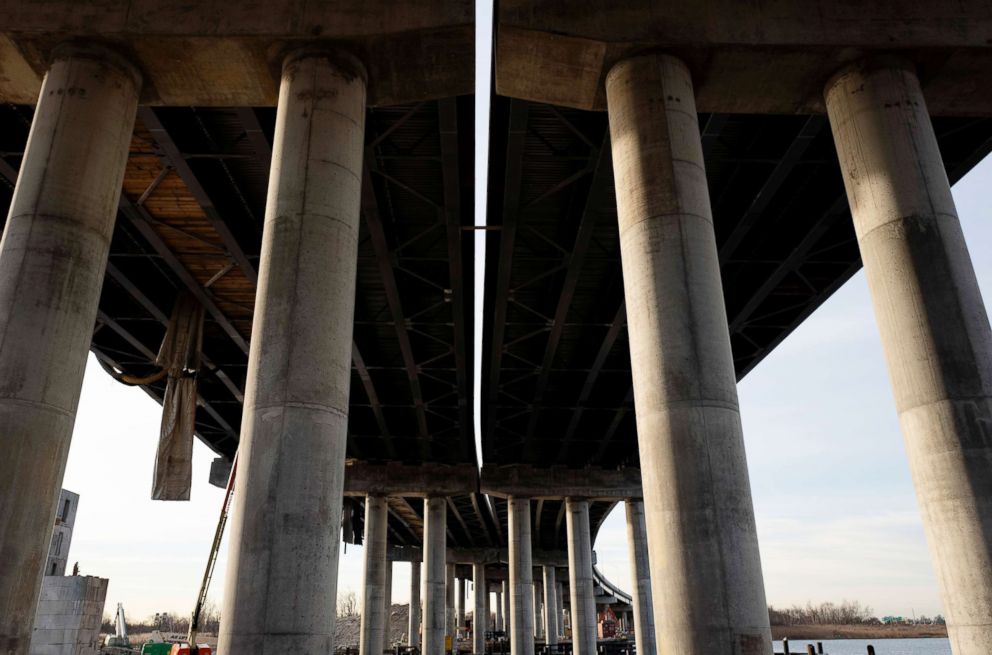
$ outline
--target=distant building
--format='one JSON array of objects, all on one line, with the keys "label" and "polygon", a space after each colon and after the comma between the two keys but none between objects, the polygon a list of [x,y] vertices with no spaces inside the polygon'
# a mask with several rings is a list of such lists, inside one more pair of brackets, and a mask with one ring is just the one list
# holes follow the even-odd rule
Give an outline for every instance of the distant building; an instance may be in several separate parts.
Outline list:
[{"label": "distant building", "polygon": [[97,655],[99,651],[99,635],[108,583],[107,579],[89,576],[65,575],[69,558],[69,551],[79,498],[78,494],[62,489],[57,507],[52,538],[32,634],[29,655]]},{"label": "distant building", "polygon": [[68,561],[68,555],[79,499],[79,494],[63,489],[60,494],[55,520],[54,528],[45,572],[46,576],[60,576],[65,575]]}]

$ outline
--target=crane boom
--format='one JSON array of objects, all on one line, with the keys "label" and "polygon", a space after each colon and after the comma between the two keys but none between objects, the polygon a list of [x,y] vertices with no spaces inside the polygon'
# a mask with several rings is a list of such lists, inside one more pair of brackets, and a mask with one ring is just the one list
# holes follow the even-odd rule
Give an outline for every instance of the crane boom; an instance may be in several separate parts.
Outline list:
[{"label": "crane boom", "polygon": [[219,517],[202,582],[191,619],[187,640],[189,644],[191,653],[196,653],[196,641],[201,613],[206,602],[209,586],[212,578],[229,512],[232,499],[238,460],[237,452],[234,457]]}]

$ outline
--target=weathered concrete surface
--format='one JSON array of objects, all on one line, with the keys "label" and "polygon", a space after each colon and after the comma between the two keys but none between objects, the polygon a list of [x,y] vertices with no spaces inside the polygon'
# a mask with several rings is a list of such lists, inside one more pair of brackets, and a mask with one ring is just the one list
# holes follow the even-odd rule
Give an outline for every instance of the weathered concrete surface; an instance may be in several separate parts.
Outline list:
[{"label": "weathered concrete surface", "polygon": [[42,585],[31,640],[29,655],[98,655],[100,648],[100,631],[108,584],[108,579],[89,576],[45,576]]},{"label": "weathered concrete surface", "polygon": [[346,463],[344,494],[348,496],[364,496],[369,494],[410,497],[446,496],[469,495],[479,492],[479,471],[475,465],[449,465],[430,463],[411,465],[399,463],[388,463],[380,464],[357,461],[350,461]]},{"label": "weathered concrete surface", "polygon": [[665,55],[647,55],[620,62],[609,74],[607,86],[637,429],[650,560],[658,652],[771,653],[771,640],[737,397],[736,384],[693,90],[688,69],[677,60]]},{"label": "weathered concrete surface", "polygon": [[502,591],[495,591],[495,600],[496,606],[495,610],[494,627],[495,631],[501,631],[505,629],[503,613]]},{"label": "weathered concrete surface", "polygon": [[637,652],[644,655],[655,655],[657,651],[655,637],[654,614],[651,587],[651,575],[643,501],[628,499],[625,503],[625,507],[631,576],[633,584],[632,597],[634,628]]},{"label": "weathered concrete surface", "polygon": [[465,624],[465,579],[461,577],[456,577],[456,628],[462,628]]},{"label": "weathered concrete surface", "polygon": [[554,645],[558,644],[560,613],[560,607],[558,603],[558,596],[556,570],[554,566],[543,566],[543,586],[545,613],[545,639],[547,645]]},{"label": "weathered concrete surface", "polygon": [[455,564],[448,562],[446,566],[445,603],[445,634],[454,637],[456,630],[456,623],[457,619],[455,603],[456,589]]},{"label": "weathered concrete surface", "polygon": [[992,6],[982,0],[924,3],[905,0],[882,0],[870,3],[841,3],[830,0],[759,0],[743,4],[735,0],[707,0],[700,2],[672,2],[652,0],[619,3],[585,2],[577,4],[568,0],[511,0],[499,3],[496,49],[496,89],[501,95],[586,109],[606,110],[605,79],[612,67],[623,59],[652,48],[662,49],[688,63],[698,84],[695,95],[699,111],[735,113],[800,113],[824,111],[821,87],[838,67],[871,51],[900,51],[922,68],[932,113],[958,115],[992,115],[992,90],[975,81],[992,77]]},{"label": "weathered concrete surface", "polygon": [[309,3],[298,0],[271,0],[265,3],[231,3],[209,0],[194,3],[169,0],[56,0],[42,4],[28,0],[11,0],[3,4],[3,22],[0,26],[0,101],[29,104],[37,99],[41,76],[54,45],[68,38],[91,37],[115,43],[130,54],[149,80],[141,99],[143,104],[223,106],[272,106],[278,101],[278,72],[286,52],[317,39],[347,49],[362,61],[374,83],[367,89],[370,107],[474,93],[474,3],[469,0],[419,0],[401,3],[390,0],[371,0],[358,4],[343,0]]},{"label": "weathered concrete surface", "polygon": [[238,471],[230,532],[230,548],[218,649],[222,652],[333,652],[336,590],[350,379],[365,108],[364,75],[358,63],[338,53],[311,52],[285,60],[278,110],[243,415]]},{"label": "weathered concrete surface", "polygon": [[501,466],[489,464],[482,467],[480,488],[483,493],[499,497],[521,496],[536,499],[548,498],[555,499],[571,496],[582,497],[592,500],[616,500],[641,496],[641,475],[639,469],[629,467],[617,470],[598,468],[572,469],[564,467],[554,467],[540,469],[527,465],[517,465]]},{"label": "weathered concrete surface", "polygon": [[360,655],[381,655],[385,642],[386,619],[388,606],[386,601],[387,573],[387,564],[386,554],[388,510],[387,499],[382,496],[368,496],[365,502],[365,519],[363,544],[364,552],[364,570],[359,649]]},{"label": "weathered concrete surface", "polygon": [[27,654],[88,352],[97,310],[137,107],[140,78],[134,67],[115,54],[96,48],[67,48],[58,53],[44,82],[0,247],[0,453],[0,649],[2,653]]},{"label": "weathered concrete surface", "polygon": [[443,655],[445,650],[446,568],[446,528],[447,504],[445,498],[429,498],[424,501],[425,505],[424,518],[424,588],[422,630],[423,651],[424,655]]},{"label": "weathered concrete surface", "polygon": [[420,648],[421,606],[421,562],[417,561],[411,563],[410,600],[408,635],[408,642],[411,647]]},{"label": "weathered concrete surface", "polygon": [[584,499],[568,498],[566,502],[566,521],[569,558],[569,576],[571,603],[571,618],[573,653],[577,655],[595,655],[597,651],[597,616],[594,595],[593,560],[589,513],[589,501]]},{"label": "weathered concrete surface", "polygon": [[536,641],[544,638],[544,628],[545,624],[543,596],[543,581],[540,576],[533,584],[534,631],[534,637]]},{"label": "weathered concrete surface", "polygon": [[510,602],[511,604],[511,596],[509,580],[503,580],[501,584],[502,591],[501,595],[503,618],[503,629],[509,634],[511,627],[510,623],[511,613]]},{"label": "weathered concrete surface", "polygon": [[485,568],[485,564],[479,563],[473,565],[473,593],[474,603],[472,632],[473,636],[473,654],[478,655],[483,655],[485,651],[485,633],[488,629],[488,595]]},{"label": "weathered concrete surface", "polygon": [[960,225],[925,101],[915,74],[909,66],[890,60],[876,60],[842,71],[826,89],[827,106],[890,375],[912,473],[945,608],[950,641],[955,655],[977,655],[992,650],[992,332]]},{"label": "weathered concrete surface", "polygon": [[509,632],[511,655],[534,655],[534,638],[533,567],[531,559],[531,523],[530,498],[510,497],[507,502],[509,557],[509,593],[510,607],[509,618],[510,628]]}]

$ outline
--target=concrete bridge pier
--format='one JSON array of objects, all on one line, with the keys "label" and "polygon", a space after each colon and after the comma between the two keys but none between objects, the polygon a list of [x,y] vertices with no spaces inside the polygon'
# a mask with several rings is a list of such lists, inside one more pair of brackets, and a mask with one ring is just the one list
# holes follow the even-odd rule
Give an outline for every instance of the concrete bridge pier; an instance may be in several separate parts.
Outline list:
[{"label": "concrete bridge pier", "polygon": [[408,631],[408,642],[411,647],[420,648],[421,602],[421,562],[411,562],[410,601],[408,619],[409,620]]},{"label": "concrete bridge pier", "polygon": [[472,629],[473,639],[473,654],[478,655],[483,655],[485,651],[485,634],[488,628],[488,592],[485,569],[485,564],[476,562],[473,566],[473,593],[474,605]]},{"label": "concrete bridge pier", "polygon": [[510,639],[511,655],[534,655],[534,588],[531,543],[531,515],[529,498],[511,497],[508,500],[508,521],[510,608]]},{"label": "concrete bridge pier", "polygon": [[533,605],[534,611],[533,615],[534,637],[535,641],[544,638],[544,628],[545,624],[543,596],[543,580],[539,578],[533,581]]},{"label": "concrete bridge pier", "polygon": [[628,542],[632,579],[632,597],[634,628],[637,651],[640,655],[655,655],[657,651],[655,636],[654,618],[651,587],[651,579],[643,501],[639,499],[626,499],[625,504]]},{"label": "concrete bridge pier", "polygon": [[653,566],[652,587],[658,652],[705,652],[713,654],[770,653],[772,648],[738,404],[735,375],[693,89],[689,71],[680,60],[661,54],[646,54],[621,61],[607,74],[606,89],[612,147],[636,416],[649,553]]},{"label": "concrete bridge pier", "polygon": [[455,589],[456,585],[455,566],[452,562],[446,565],[445,604],[445,635],[451,635],[454,639],[457,618],[456,614],[455,601],[456,594]]},{"label": "concrete bridge pier", "polygon": [[300,49],[283,63],[244,405],[238,469],[231,522],[229,556],[218,650],[227,653],[295,652],[314,653],[333,652],[338,561],[350,382],[367,75],[361,63],[343,53]]},{"label": "concrete bridge pier", "polygon": [[424,544],[423,549],[424,567],[423,634],[423,655],[443,655],[445,651],[446,619],[446,534],[447,502],[445,498],[432,497],[425,499],[424,524]]},{"label": "concrete bridge pier", "polygon": [[556,584],[555,594],[556,596],[557,612],[556,614],[557,632],[559,639],[564,638],[565,634],[565,618],[564,585],[563,581]]},{"label": "concrete bridge pier", "polygon": [[465,579],[461,577],[456,577],[456,629],[465,625]]},{"label": "concrete bridge pier", "polygon": [[543,589],[545,612],[545,637],[547,646],[558,644],[560,613],[560,609],[558,605],[558,595],[557,590],[558,584],[556,580],[556,571],[555,566],[543,566]]},{"label": "concrete bridge pier", "polygon": [[598,641],[596,607],[595,603],[591,536],[588,500],[569,497],[566,501],[566,516],[571,604],[571,622],[573,651],[574,655],[596,655]]},{"label": "concrete bridge pier", "polygon": [[58,50],[44,79],[0,249],[0,433],[3,445],[0,472],[0,637],[3,653],[27,654],[73,427],[109,251],[142,81],[137,69],[115,53],[96,47],[62,47]]},{"label": "concrete bridge pier", "polygon": [[[495,591],[495,602],[496,604],[494,620],[494,628],[496,631],[500,631],[504,630],[503,609],[503,601],[502,603],[503,596],[502,591]],[[502,584],[500,588],[502,590]]]},{"label": "concrete bridge pier", "polygon": [[916,491],[943,600],[951,645],[955,655],[979,655],[992,651],[992,423],[992,333],[919,82],[911,66],[896,60],[878,59],[860,63],[837,74],[826,86],[826,104],[887,362]]},{"label": "concrete bridge pier", "polygon": [[511,631],[511,610],[510,606],[511,602],[511,592],[508,581],[504,580],[502,583],[502,592],[501,592],[503,619],[502,629],[509,634]]},{"label": "concrete bridge pier", "polygon": [[387,532],[388,506],[386,497],[369,495],[365,503],[364,560],[365,565],[360,630],[359,651],[360,655],[381,655],[387,638],[387,588],[390,583],[388,572],[391,563],[387,561]]}]

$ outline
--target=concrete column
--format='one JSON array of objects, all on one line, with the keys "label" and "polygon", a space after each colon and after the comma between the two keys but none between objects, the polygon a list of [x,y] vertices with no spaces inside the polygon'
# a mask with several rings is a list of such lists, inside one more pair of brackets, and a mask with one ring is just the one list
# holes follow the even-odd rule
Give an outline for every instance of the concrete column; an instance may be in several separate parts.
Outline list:
[{"label": "concrete column", "polygon": [[597,651],[597,622],[594,587],[591,538],[589,512],[589,503],[586,499],[566,498],[566,519],[571,599],[571,617],[573,652],[576,655],[595,655]]},{"label": "concrete column", "polygon": [[564,582],[558,582],[555,590],[557,607],[556,620],[558,630],[557,631],[559,638],[565,637],[565,613],[564,590]]},{"label": "concrete column", "polygon": [[456,633],[456,616],[455,599],[456,595],[455,590],[456,585],[455,570],[454,564],[447,564],[446,569],[446,586],[445,591],[446,609],[445,618],[446,634],[454,637]]},{"label": "concrete column", "polygon": [[909,65],[893,60],[876,60],[846,69],[832,79],[826,89],[827,108],[881,337],[919,503],[941,591],[952,649],[956,655],[974,655],[992,650],[992,429],[992,331],[961,229],[937,143],[917,77]]},{"label": "concrete column", "polygon": [[485,565],[477,562],[473,567],[473,591],[474,599],[473,622],[473,654],[478,655],[483,655],[485,651],[485,633],[488,627],[488,620],[487,585],[485,575]]},{"label": "concrete column", "polygon": [[606,81],[637,425],[650,561],[654,563],[653,596],[658,652],[771,653],[772,646],[738,404],[736,382],[692,84],[687,67],[669,55],[649,54],[619,62],[609,73]]},{"label": "concrete column", "polygon": [[510,624],[511,618],[510,598],[511,594],[508,579],[507,580],[502,581],[502,590],[501,597],[502,601],[503,623],[503,630],[507,632],[509,637],[511,626]]},{"label": "concrete column", "polygon": [[387,531],[388,509],[387,499],[382,496],[367,496],[365,506],[365,520],[363,546],[364,550],[364,589],[362,600],[359,651],[360,655],[382,655],[386,638],[388,616],[385,611],[390,564],[387,560]]},{"label": "concrete column", "polygon": [[128,155],[141,82],[139,72],[117,54],[95,47],[59,47],[43,82],[0,248],[0,453],[0,603],[0,649],[5,653],[27,653],[95,319]]},{"label": "concrete column", "polygon": [[543,582],[540,578],[533,582],[534,631],[534,637],[535,641],[544,638],[544,624],[545,626],[543,595]]},{"label": "concrete column", "polygon": [[496,605],[494,621],[495,631],[504,631],[502,592],[497,590],[495,593],[495,601]]},{"label": "concrete column", "polygon": [[511,655],[534,655],[534,639],[533,570],[531,548],[531,521],[530,498],[509,497],[508,502],[509,582],[510,592],[510,639]]},{"label": "concrete column", "polygon": [[558,642],[560,615],[560,607],[558,604],[558,584],[556,580],[556,570],[554,566],[543,566],[543,583],[545,614],[545,637],[547,645],[556,645]]},{"label": "concrete column", "polygon": [[657,651],[655,640],[654,618],[651,585],[651,570],[649,564],[647,537],[643,501],[636,499],[628,499],[625,503],[629,552],[632,580],[632,598],[636,646],[639,655],[655,655]]},{"label": "concrete column", "polygon": [[465,624],[465,579],[460,577],[456,577],[456,614],[457,618],[456,625],[458,629],[462,628]]},{"label": "concrete column", "polygon": [[423,651],[424,655],[444,655],[446,624],[445,620],[446,596],[446,522],[447,504],[445,498],[429,498],[425,500],[424,525],[424,568]]},{"label": "concrete column", "polygon": [[485,597],[486,609],[487,630],[496,630],[496,625],[491,606],[491,595],[488,589],[488,582]]},{"label": "concrete column", "polygon": [[421,598],[421,566],[420,562],[411,562],[411,569],[410,598],[409,613],[408,642],[411,647],[419,648],[420,644]]},{"label": "concrete column", "polygon": [[218,651],[228,653],[322,653],[334,651],[336,593],[351,362],[365,108],[365,74],[361,64],[340,53],[307,52],[289,56],[283,66],[261,254],[230,535],[230,547]]},{"label": "concrete column", "polygon": [[384,624],[384,648],[388,649],[392,645],[391,630],[392,583],[393,561],[387,561],[385,567],[386,574],[385,578],[383,598]]}]

